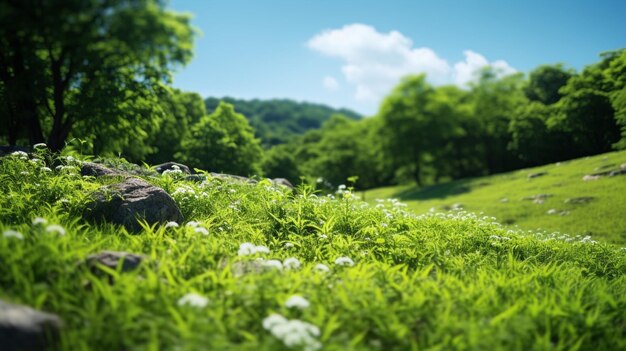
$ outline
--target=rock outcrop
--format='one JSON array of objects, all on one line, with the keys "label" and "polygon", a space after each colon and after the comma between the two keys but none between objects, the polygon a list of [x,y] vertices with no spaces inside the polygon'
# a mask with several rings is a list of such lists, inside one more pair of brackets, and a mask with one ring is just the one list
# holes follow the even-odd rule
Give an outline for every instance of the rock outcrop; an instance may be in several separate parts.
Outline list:
[{"label": "rock outcrop", "polygon": [[92,201],[87,205],[84,215],[87,220],[102,221],[122,225],[130,232],[139,232],[141,228],[139,221],[145,221],[149,224],[162,223],[171,221],[182,222],[183,216],[175,201],[163,190],[140,179],[128,178],[121,182],[103,187],[92,195]]}]

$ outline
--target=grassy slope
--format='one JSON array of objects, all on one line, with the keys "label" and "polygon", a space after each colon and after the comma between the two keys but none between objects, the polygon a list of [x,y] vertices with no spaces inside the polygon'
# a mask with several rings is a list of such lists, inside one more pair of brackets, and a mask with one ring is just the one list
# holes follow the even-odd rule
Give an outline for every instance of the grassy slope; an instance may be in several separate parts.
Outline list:
[{"label": "grassy slope", "polygon": [[[365,192],[366,200],[372,202],[379,198],[397,198],[408,204],[409,208],[417,213],[424,213],[434,208],[438,211],[445,210],[456,204],[461,204],[465,210],[496,217],[499,222],[510,225],[516,225],[523,229],[542,229],[550,232],[557,231],[574,235],[590,235],[595,239],[621,244],[626,243],[626,176],[604,177],[594,181],[582,181],[584,175],[617,168],[626,161],[626,150],[580,159],[502,174],[479,178],[466,179],[420,189],[413,186],[400,186],[375,189]],[[590,203],[577,205],[564,203],[565,199],[590,196],[597,198]],[[523,199],[537,194],[551,194],[543,204],[536,204],[531,200]],[[548,174],[530,180],[527,175],[543,171]],[[548,214],[549,209],[555,209],[557,214]],[[569,211],[567,215],[558,215],[563,211]],[[504,197],[509,202],[501,202]]]},{"label": "grassy slope", "polygon": [[[185,225],[178,228],[147,228],[133,236],[116,226],[87,224],[78,216],[89,192],[110,179],[81,178],[73,160],[63,160],[69,167],[49,172],[41,169],[39,162],[11,157],[0,160],[0,268],[0,298],[59,314],[65,321],[61,350],[314,350],[321,344],[325,350],[613,350],[626,349],[626,251],[610,245],[563,237],[546,237],[507,230],[493,222],[464,213],[415,216],[393,201],[371,207],[347,193],[333,198],[313,196],[305,192],[291,194],[263,182],[256,185],[224,183],[216,178],[205,184],[191,184],[169,176],[151,177],[147,180],[171,193],[188,219],[198,221],[208,234]],[[103,250],[123,250],[145,255],[147,259],[136,272],[116,273],[114,285],[76,265],[88,255]],[[302,337],[305,344],[288,348],[262,324],[273,312],[318,326],[321,334]],[[302,265],[292,270],[251,271],[239,276],[242,267],[254,267],[265,259],[284,260],[294,256]],[[270,253],[239,257],[238,248],[245,242],[268,246]],[[181,298],[190,292],[209,298],[205,307],[180,305]],[[285,307],[286,300],[295,293],[307,299],[311,306],[303,310]],[[65,228],[65,235],[30,221],[38,215]],[[351,267],[335,265],[336,258],[348,256],[356,263]],[[328,273],[315,272],[319,263],[329,265]],[[23,237],[5,236],[8,230],[17,230]]]}]

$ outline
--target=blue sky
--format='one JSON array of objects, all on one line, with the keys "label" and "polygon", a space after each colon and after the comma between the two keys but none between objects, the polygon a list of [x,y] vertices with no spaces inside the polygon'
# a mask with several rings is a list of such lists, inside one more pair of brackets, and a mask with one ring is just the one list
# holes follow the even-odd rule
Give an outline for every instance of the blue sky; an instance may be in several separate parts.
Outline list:
[{"label": "blue sky", "polygon": [[497,66],[505,73],[516,71],[528,72],[540,64],[560,62],[578,70],[597,61],[599,52],[626,47],[626,1],[547,1],[494,1],[326,0],[299,1],[295,0],[173,0],[169,6],[172,10],[193,13],[192,24],[203,33],[195,41],[195,55],[190,64],[178,70],[174,77],[174,85],[184,90],[197,92],[204,96],[250,98],[288,98],[350,108],[365,114],[375,113],[381,100],[404,74],[426,72],[432,84],[456,84],[462,86],[472,79],[474,71],[487,64]]}]

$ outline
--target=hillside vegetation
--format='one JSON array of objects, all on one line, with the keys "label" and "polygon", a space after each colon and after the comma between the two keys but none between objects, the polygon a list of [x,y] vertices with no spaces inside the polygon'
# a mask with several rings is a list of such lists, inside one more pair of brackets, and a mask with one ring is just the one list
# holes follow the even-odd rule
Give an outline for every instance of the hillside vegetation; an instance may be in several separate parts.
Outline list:
[{"label": "hillside vegetation", "polygon": [[[292,191],[267,182],[239,183],[211,177],[201,183],[186,182],[177,171],[142,178],[170,193],[185,216],[184,223],[144,225],[139,233],[129,234],[122,226],[89,223],[82,218],[86,201],[99,186],[122,181],[120,176],[94,178],[80,175],[81,160],[71,157],[56,157],[41,151],[34,157],[18,154],[0,158],[0,299],[57,314],[64,320],[59,349],[66,350],[418,350],[617,350],[626,348],[626,250],[586,238],[546,235],[506,229],[492,219],[463,212],[416,215],[397,201],[385,201],[374,206],[361,201],[347,188],[328,196],[317,195],[305,187]],[[85,269],[83,262],[89,255],[105,250],[126,251],[145,257],[138,269],[127,272],[121,263],[115,268]]]},{"label": "hillside vegetation", "polygon": [[228,97],[220,98],[209,97],[204,100],[206,111],[210,112],[216,109],[221,101],[233,105],[236,111],[247,117],[251,126],[256,130],[256,135],[262,142],[264,146],[271,146],[285,143],[291,140],[296,136],[303,134],[308,130],[319,129],[325,121],[329,120],[334,114],[340,114],[354,120],[358,120],[362,117],[356,112],[346,109],[336,109],[326,105],[304,102],[299,102],[287,99],[279,99],[261,100],[257,99],[247,100]]},{"label": "hillside vegetation", "polygon": [[[397,198],[408,205],[408,208],[416,213],[425,213],[433,209],[437,211],[453,211],[460,209],[496,217],[499,222],[510,226],[534,230],[538,228],[550,232],[558,232],[582,236],[591,235],[594,239],[622,244],[626,242],[626,175],[608,176],[609,171],[618,170],[626,163],[626,151],[615,152],[485,177],[463,179],[438,185],[420,188],[412,185],[389,187],[370,190],[364,193],[366,200],[373,204],[377,198]],[[605,173],[605,176],[593,177],[595,173]]]}]

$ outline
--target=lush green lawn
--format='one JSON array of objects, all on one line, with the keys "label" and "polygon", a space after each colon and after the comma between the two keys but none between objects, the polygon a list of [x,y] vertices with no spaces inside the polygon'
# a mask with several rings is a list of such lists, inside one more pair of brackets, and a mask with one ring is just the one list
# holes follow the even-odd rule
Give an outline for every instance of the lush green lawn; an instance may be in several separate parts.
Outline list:
[{"label": "lush green lawn", "polygon": [[[144,178],[167,191],[177,202],[187,220],[177,226],[148,226],[133,236],[117,225],[87,223],[79,216],[92,190],[117,179],[82,177],[78,174],[79,161],[63,158],[61,168],[44,169],[42,162],[13,156],[0,159],[0,299],[59,314],[65,322],[60,350],[527,350],[622,350],[626,348],[626,251],[615,246],[586,239],[528,233],[506,229],[491,220],[466,213],[415,215],[393,200],[371,206],[347,192],[318,197],[305,188],[292,193],[265,181],[255,184],[238,184],[215,179],[193,184],[174,174]],[[88,255],[104,250],[119,250],[144,255],[145,260],[136,271],[107,270],[105,274],[95,274],[80,264]],[[562,168],[548,168],[552,178],[525,179],[525,174],[509,175],[518,186],[550,181]],[[532,188],[523,191],[510,189],[509,198],[536,191]],[[590,168],[601,161],[589,161]]]},{"label": "lush green lawn", "polygon": [[[424,188],[418,188],[413,185],[381,188],[367,191],[364,198],[369,202],[376,203],[374,199],[398,198],[416,213],[425,213],[433,209],[437,211],[447,211],[457,205],[468,211],[496,217],[497,221],[507,225],[527,229],[566,233],[572,235],[590,235],[595,239],[621,244],[626,243],[626,175],[610,177],[602,177],[596,180],[583,181],[584,176],[593,173],[616,169],[626,162],[626,150],[596,156],[486,177],[466,179]],[[567,198],[594,197],[589,203],[583,204],[566,203]],[[539,194],[548,194],[543,203],[536,203],[532,200],[525,199]],[[546,171],[548,173],[533,179],[527,175]]]}]

